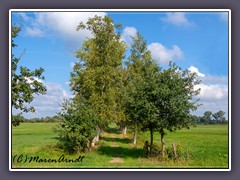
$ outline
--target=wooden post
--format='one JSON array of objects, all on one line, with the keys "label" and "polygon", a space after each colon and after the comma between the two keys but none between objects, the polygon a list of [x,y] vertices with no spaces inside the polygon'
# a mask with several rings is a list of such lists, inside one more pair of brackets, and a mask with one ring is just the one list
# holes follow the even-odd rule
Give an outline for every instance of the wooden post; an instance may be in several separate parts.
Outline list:
[{"label": "wooden post", "polygon": [[162,145],[162,157],[164,161],[165,158],[165,145]]},{"label": "wooden post", "polygon": [[147,140],[146,139],[144,146],[144,152],[146,156],[147,158],[148,156],[149,149],[148,151],[149,144]]},{"label": "wooden post", "polygon": [[172,146],[174,154],[174,158],[178,158],[177,157],[176,147],[174,143],[172,143]]}]

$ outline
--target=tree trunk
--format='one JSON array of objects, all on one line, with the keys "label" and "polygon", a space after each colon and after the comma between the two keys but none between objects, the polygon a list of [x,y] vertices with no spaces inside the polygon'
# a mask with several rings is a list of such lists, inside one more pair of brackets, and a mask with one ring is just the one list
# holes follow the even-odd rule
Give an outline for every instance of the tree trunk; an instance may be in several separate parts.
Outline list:
[{"label": "tree trunk", "polygon": [[123,130],[123,135],[126,135],[127,131],[127,126],[125,126]]},{"label": "tree trunk", "polygon": [[176,160],[177,156],[177,152],[176,147],[174,143],[172,143],[172,146],[174,154],[174,157]]},{"label": "tree trunk", "polygon": [[89,141],[87,148],[88,149],[88,153],[90,153],[91,149],[92,145],[91,147],[92,143],[92,141]]},{"label": "tree trunk", "polygon": [[160,131],[161,136],[161,140],[162,150],[162,158],[164,158],[165,154],[164,140],[164,131],[162,127]]},{"label": "tree trunk", "polygon": [[153,143],[153,130],[154,129],[150,128],[151,141],[150,142],[150,155],[152,155]]},{"label": "tree trunk", "polygon": [[135,123],[135,128],[133,140],[133,144],[135,145],[137,140],[137,123]]},{"label": "tree trunk", "polygon": [[94,147],[96,142],[96,135],[91,142],[91,147]]},{"label": "tree trunk", "polygon": [[99,137],[101,132],[101,129],[99,127],[96,138],[96,142],[98,142],[99,141]]}]

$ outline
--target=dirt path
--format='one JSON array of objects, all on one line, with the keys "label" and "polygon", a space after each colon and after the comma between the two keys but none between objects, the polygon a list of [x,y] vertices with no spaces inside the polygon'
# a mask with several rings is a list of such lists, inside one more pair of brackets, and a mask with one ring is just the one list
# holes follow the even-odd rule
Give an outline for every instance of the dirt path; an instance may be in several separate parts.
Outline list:
[{"label": "dirt path", "polygon": [[121,154],[118,154],[118,148],[121,148],[120,142],[122,141],[123,137],[121,133],[116,129],[118,128],[114,129],[113,128],[109,131],[105,132],[103,136],[103,140],[105,140],[105,143],[106,141],[109,147],[110,148],[111,148],[116,151],[116,152],[111,155],[113,156],[109,162],[110,163],[124,163],[124,161],[122,157],[121,158]]}]

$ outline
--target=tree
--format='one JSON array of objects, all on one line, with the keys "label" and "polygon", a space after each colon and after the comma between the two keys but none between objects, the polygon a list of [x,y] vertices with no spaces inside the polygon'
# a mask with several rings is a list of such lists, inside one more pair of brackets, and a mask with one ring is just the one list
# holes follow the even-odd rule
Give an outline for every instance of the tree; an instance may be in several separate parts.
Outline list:
[{"label": "tree", "polygon": [[217,122],[224,123],[222,122],[226,121],[225,116],[224,118],[225,112],[221,110],[217,112],[212,115],[215,121]]},{"label": "tree", "polygon": [[70,153],[74,153],[75,152],[79,153],[88,149],[89,152],[91,148],[92,141],[97,132],[96,127],[97,121],[98,121],[96,113],[94,111],[82,97],[78,95],[73,98],[74,99],[67,101],[66,99],[65,101],[62,105],[62,112],[61,110],[62,121],[58,128],[55,131],[59,133],[61,139],[64,143],[65,149],[67,149]]},{"label": "tree", "polygon": [[[67,140],[70,133],[75,137],[84,133],[83,138],[79,139],[76,141],[71,141],[73,147],[84,146],[87,141],[91,144],[98,139],[100,133],[108,124],[114,120],[116,121],[124,118],[124,112],[121,106],[121,89],[123,89],[123,76],[122,61],[124,57],[125,50],[125,46],[120,40],[120,34],[118,31],[119,25],[114,25],[112,19],[107,16],[104,17],[96,16],[93,18],[89,18],[86,24],[80,22],[77,28],[77,30],[85,29],[91,32],[93,36],[85,41],[80,49],[76,51],[76,56],[79,60],[75,65],[71,74],[70,83],[71,89],[75,95],[72,100],[67,106],[63,105],[65,110],[62,114],[65,119],[63,128],[68,127],[67,124],[72,124],[82,131],[82,132],[71,129],[66,130],[64,136]],[[85,128],[85,124],[89,124],[89,128]],[[95,136],[93,139],[92,136],[95,132]],[[74,142],[79,142],[78,144],[74,144]],[[81,110],[85,108],[85,112]]]},{"label": "tree", "polygon": [[210,111],[205,111],[203,117],[201,119],[201,123],[209,124],[214,122],[211,121],[213,121],[212,119],[213,113]]},{"label": "tree", "polygon": [[199,105],[197,103],[198,99],[194,100],[193,97],[200,93],[200,89],[196,89],[193,87],[201,82],[196,79],[197,75],[196,73],[192,73],[188,70],[183,70],[175,64],[170,62],[168,69],[164,69],[158,82],[159,86],[158,97],[156,102],[158,110],[159,110],[157,128],[160,133],[161,137],[162,151],[164,157],[164,141],[165,129],[171,131],[175,131],[179,129],[185,128],[189,128],[193,123],[191,119],[191,115],[190,112],[196,110]]},{"label": "tree", "polygon": [[[41,74],[45,71],[44,70],[43,68],[36,69],[32,71],[26,67],[20,66],[20,68],[18,68],[18,64],[22,56],[18,57],[16,57],[12,52],[12,79],[11,77],[12,83],[12,108],[22,111],[17,115],[12,117],[12,123],[15,127],[16,126],[20,125],[20,119],[22,112],[35,112],[35,111],[34,107],[25,105],[32,102],[34,98],[34,95],[45,94],[46,92],[46,88],[42,82],[40,80],[44,80],[44,76]],[[21,31],[21,27],[18,27],[14,25],[11,30],[12,36],[12,49],[17,46],[14,42],[14,39],[19,35],[17,34]]]},{"label": "tree", "polygon": [[[133,143],[136,144],[137,138],[137,131],[143,120],[144,120],[143,117],[145,117],[141,112],[141,110],[145,105],[144,99],[146,94],[145,90],[143,86],[144,85],[149,86],[145,83],[150,81],[151,78],[146,80],[147,68],[151,69],[154,64],[152,60],[151,62],[151,55],[149,50],[147,50],[146,42],[140,34],[138,31],[136,37],[132,37],[133,42],[131,46],[131,54],[128,59],[126,63],[127,69],[127,80],[126,84],[127,84],[125,89],[127,98],[126,101],[126,113],[129,118],[129,123],[134,126],[134,130]],[[151,65],[148,67],[146,66]]]},{"label": "tree", "polygon": [[103,128],[110,121],[122,118],[123,113],[121,111],[118,101],[119,93],[123,86],[122,82],[123,78],[122,73],[122,61],[124,57],[125,50],[125,46],[120,40],[120,33],[114,31],[120,27],[120,25],[114,25],[112,19],[106,15],[105,17],[95,16],[94,18],[90,18],[86,24],[80,23],[76,30],[85,29],[91,31],[93,35],[93,37],[84,42],[83,47],[77,51],[77,57],[79,58],[79,62],[75,65],[74,70],[71,76],[71,84],[72,88],[75,92],[80,93],[85,97],[98,114],[101,120]]}]

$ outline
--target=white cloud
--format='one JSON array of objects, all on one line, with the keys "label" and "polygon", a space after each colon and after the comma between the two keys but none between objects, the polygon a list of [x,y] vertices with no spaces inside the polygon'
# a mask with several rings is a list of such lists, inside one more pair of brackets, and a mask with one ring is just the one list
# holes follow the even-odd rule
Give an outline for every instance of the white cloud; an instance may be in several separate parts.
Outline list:
[{"label": "white cloud", "polygon": [[201,88],[199,96],[198,97],[205,101],[219,100],[227,97],[228,96],[228,92],[227,77],[209,76],[210,75],[206,76],[205,74],[201,73],[197,67],[191,66],[187,69],[191,72],[193,72],[195,73],[200,77],[201,83],[195,86],[194,88],[197,89]]},{"label": "white cloud", "polygon": [[222,110],[226,113],[225,117],[227,118],[228,114],[228,77],[224,76],[218,76],[206,75],[202,73],[199,72],[198,68],[194,67],[195,66],[190,66],[189,70],[193,72],[195,72],[199,75],[200,74],[199,78],[201,81],[201,83],[197,85],[193,88],[198,89],[200,88],[200,92],[197,96],[196,98],[200,98],[199,104],[203,104],[197,109],[197,111],[192,113],[194,114],[202,116],[203,115],[205,111],[211,111],[214,113],[220,110]]},{"label": "white cloud", "polygon": [[182,59],[184,55],[182,51],[178,46],[174,45],[173,44],[172,49],[168,49],[163,45],[160,43],[152,43],[147,47],[151,52],[152,58],[158,62],[158,63],[162,63],[165,64],[169,62],[169,61],[173,61],[174,58]]},{"label": "white cloud", "polygon": [[228,22],[228,13],[226,12],[221,12],[223,13],[219,13],[219,16],[222,21],[224,21]]},{"label": "white cloud", "polygon": [[190,26],[194,25],[194,22],[187,19],[187,18],[185,14],[186,13],[180,12],[176,12],[172,13],[167,13],[165,17],[161,18],[162,21],[165,22],[175,25],[180,26]]},{"label": "white cloud", "polygon": [[33,83],[34,80],[35,82],[35,80],[41,83],[42,83],[44,82],[40,79],[35,77],[27,77],[25,78],[28,84],[29,83]]},{"label": "white cloud", "polygon": [[[37,117],[53,116],[56,115],[57,112],[60,112],[61,108],[60,104],[61,105],[64,99],[70,99],[72,96],[65,91],[59,84],[55,83],[44,83],[47,89],[47,93],[44,95],[36,95],[34,99],[30,104],[29,106],[33,106],[35,108],[36,112],[34,113],[24,113],[23,115],[28,118]],[[20,111],[13,110],[14,113],[16,113]]]},{"label": "white cloud", "polygon": [[198,68],[194,67],[195,66],[190,66],[188,69],[190,72],[195,73],[200,77],[205,77],[205,74],[199,72]]},{"label": "white cloud", "polygon": [[228,86],[224,85],[214,84],[208,85],[204,84],[200,84],[195,86],[196,89],[200,88],[201,90],[199,95],[197,96],[203,100],[217,100],[225,98],[228,96]]},{"label": "white cloud", "polygon": [[22,19],[28,20],[27,26],[25,32],[26,35],[33,36],[38,36],[36,37],[43,36],[54,37],[58,36],[62,38],[66,44],[66,48],[67,47],[71,50],[76,50],[81,45],[83,40],[92,36],[91,32],[87,30],[83,30],[77,31],[76,29],[78,25],[81,21],[84,23],[86,23],[88,19],[93,17],[96,15],[104,17],[107,14],[104,12],[36,12],[38,13],[34,13],[34,17],[27,16],[26,12],[23,17],[25,17]]},{"label": "white cloud", "polygon": [[199,84],[194,87],[195,91],[196,89],[200,89],[200,93],[195,97],[200,99],[199,103],[202,104],[193,114],[195,114],[201,116],[203,115],[205,111],[211,111],[214,113],[220,110],[222,110],[226,113],[225,117],[227,118],[228,114],[228,77],[224,76],[220,76],[206,75],[200,72],[198,68],[193,66],[191,66],[187,69],[198,74],[200,80],[201,80],[200,84]]},{"label": "white cloud", "polygon": [[138,30],[134,27],[125,27],[121,36],[121,40],[127,43],[130,43],[132,41],[132,37],[136,37],[137,31]]}]

